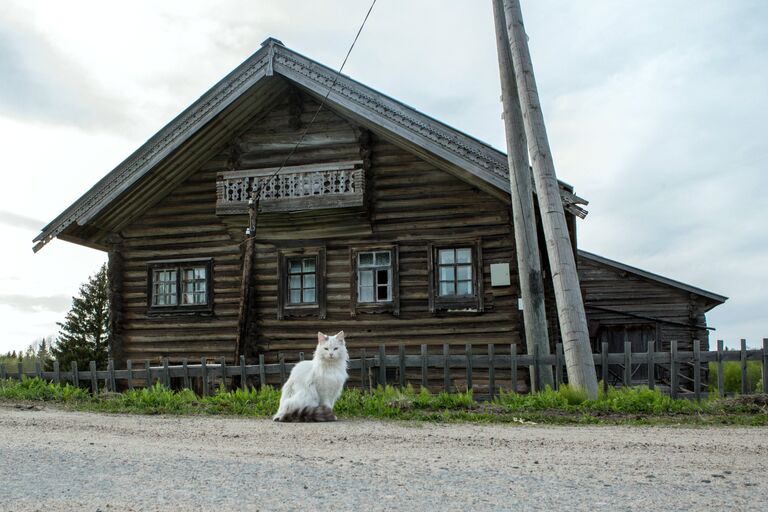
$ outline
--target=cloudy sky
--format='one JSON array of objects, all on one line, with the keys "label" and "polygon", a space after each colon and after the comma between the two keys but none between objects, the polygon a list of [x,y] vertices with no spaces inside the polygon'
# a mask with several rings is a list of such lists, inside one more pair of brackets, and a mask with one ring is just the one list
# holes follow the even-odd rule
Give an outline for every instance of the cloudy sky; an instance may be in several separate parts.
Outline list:
[{"label": "cloudy sky", "polygon": [[[765,195],[768,184],[768,136],[768,3],[761,0],[523,0],[523,6],[538,83],[559,177],[590,201],[590,214],[578,227],[581,248],[731,297],[708,316],[716,337],[732,341],[746,336],[753,345],[768,334],[768,216]],[[4,184],[0,189],[0,235],[3,245],[0,273],[0,352],[24,348],[37,338],[54,334],[79,286],[106,259],[102,253],[57,240],[33,256],[31,239],[47,223],[186,106],[257,49],[266,36],[276,37],[295,50],[337,68],[368,6],[368,0],[126,1],[58,1],[3,0],[0,4],[0,169]],[[379,0],[345,71],[348,75],[500,148],[505,148],[491,4],[481,0]]]}]

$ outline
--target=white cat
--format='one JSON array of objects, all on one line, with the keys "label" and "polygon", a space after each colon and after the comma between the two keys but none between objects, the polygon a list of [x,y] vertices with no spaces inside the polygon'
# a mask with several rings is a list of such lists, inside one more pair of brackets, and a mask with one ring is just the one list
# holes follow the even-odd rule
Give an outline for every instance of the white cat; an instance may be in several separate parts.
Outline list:
[{"label": "white cat", "polygon": [[276,421],[333,421],[337,419],[333,412],[334,405],[341,394],[343,386],[347,378],[348,353],[345,345],[344,332],[342,331],[334,336],[327,336],[318,331],[318,343],[312,360],[299,362],[292,370],[290,375],[283,387],[278,411],[272,419]]}]

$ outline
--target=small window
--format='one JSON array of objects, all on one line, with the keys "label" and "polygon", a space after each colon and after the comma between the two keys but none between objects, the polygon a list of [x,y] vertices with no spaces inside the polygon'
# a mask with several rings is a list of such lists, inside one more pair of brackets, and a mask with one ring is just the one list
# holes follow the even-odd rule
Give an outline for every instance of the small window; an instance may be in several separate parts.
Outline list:
[{"label": "small window", "polygon": [[471,242],[430,244],[428,261],[430,277],[430,288],[429,293],[430,311],[468,311],[477,312],[482,311],[483,307],[481,245],[479,239]]},{"label": "small window", "polygon": [[279,252],[278,261],[279,282],[278,307],[278,319],[300,316],[317,316],[321,318],[325,318],[325,285],[324,281],[325,267],[325,252],[323,248],[313,249],[287,250]]},{"label": "small window", "polygon": [[211,262],[209,258],[204,260],[150,262],[148,272],[148,304],[150,312],[171,313],[206,310],[210,310],[212,305],[211,290]]},{"label": "small window", "polygon": [[359,312],[391,312],[399,315],[398,264],[398,254],[397,247],[391,247],[351,249],[351,313],[353,317]]}]

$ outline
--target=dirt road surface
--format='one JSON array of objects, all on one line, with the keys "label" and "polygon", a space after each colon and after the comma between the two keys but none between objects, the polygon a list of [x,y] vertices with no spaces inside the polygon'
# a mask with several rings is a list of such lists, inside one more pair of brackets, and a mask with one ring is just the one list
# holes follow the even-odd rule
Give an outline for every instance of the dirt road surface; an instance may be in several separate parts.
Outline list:
[{"label": "dirt road surface", "polygon": [[16,511],[35,510],[135,511],[166,510],[409,510],[750,510],[768,511],[768,428],[553,427],[509,425],[446,425],[344,420],[333,424],[276,424],[266,420],[213,417],[122,416],[68,412],[53,409],[25,410],[0,406],[0,510]]}]

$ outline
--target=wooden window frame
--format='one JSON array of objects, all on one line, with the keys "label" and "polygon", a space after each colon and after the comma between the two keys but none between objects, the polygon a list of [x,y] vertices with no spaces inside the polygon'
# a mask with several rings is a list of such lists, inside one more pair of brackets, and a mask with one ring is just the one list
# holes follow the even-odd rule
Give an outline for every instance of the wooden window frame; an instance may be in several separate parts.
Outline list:
[{"label": "wooden window frame", "polygon": [[[175,259],[151,261],[147,263],[147,314],[151,316],[171,316],[204,314],[213,312],[213,258],[191,258],[189,259]],[[183,286],[183,269],[188,266],[205,267],[206,297],[206,304],[182,304]],[[173,305],[153,305],[153,298],[154,272],[163,269],[174,269],[177,275],[176,298],[177,303]]]},{"label": "wooden window frame", "polygon": [[[399,265],[399,247],[396,245],[369,245],[350,248],[350,315],[354,317],[361,313],[392,313],[395,317],[400,315]],[[383,302],[373,302],[371,303],[359,302],[358,298],[358,255],[361,253],[372,252],[390,251],[391,255],[391,269],[392,273],[391,280],[391,301]]]},{"label": "wooden window frame", "polygon": [[[482,239],[451,240],[428,243],[428,279],[429,287],[428,291],[429,309],[431,313],[443,312],[458,313],[479,313],[484,311],[484,293],[483,289],[484,269],[482,255]],[[473,294],[469,296],[455,296],[445,297],[439,295],[439,266],[438,251],[442,249],[461,249],[468,248],[472,250],[472,272]]]},{"label": "wooden window frame", "polygon": [[[312,316],[322,319],[326,319],[326,252],[324,247],[310,247],[297,249],[284,249],[278,251],[278,297],[277,319],[282,320],[287,318]],[[301,258],[316,257],[315,292],[316,303],[312,304],[290,304],[288,300],[289,286],[288,260],[294,258]]]}]

